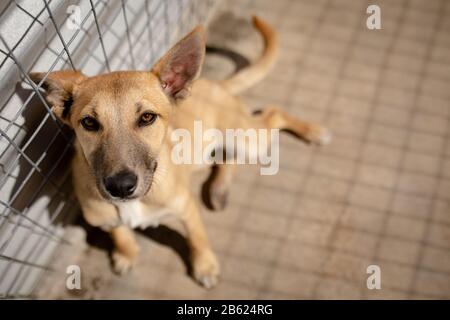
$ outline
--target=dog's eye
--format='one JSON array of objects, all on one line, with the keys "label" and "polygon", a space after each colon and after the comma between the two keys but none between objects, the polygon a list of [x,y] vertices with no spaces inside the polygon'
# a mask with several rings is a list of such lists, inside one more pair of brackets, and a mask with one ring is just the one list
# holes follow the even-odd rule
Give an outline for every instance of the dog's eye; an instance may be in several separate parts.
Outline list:
[{"label": "dog's eye", "polygon": [[157,115],[153,113],[149,112],[144,112],[140,117],[138,124],[140,126],[144,126],[152,124],[156,119],[157,117]]},{"label": "dog's eye", "polygon": [[95,118],[87,116],[81,120],[81,124],[86,130],[91,131],[98,131],[100,127],[100,125],[98,121]]}]

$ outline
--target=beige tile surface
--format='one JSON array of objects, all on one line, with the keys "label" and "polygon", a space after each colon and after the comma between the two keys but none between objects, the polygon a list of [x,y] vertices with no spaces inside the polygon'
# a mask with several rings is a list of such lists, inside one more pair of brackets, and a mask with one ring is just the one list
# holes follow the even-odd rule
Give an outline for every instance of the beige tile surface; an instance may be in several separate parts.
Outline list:
[{"label": "beige tile surface", "polygon": [[[235,20],[256,13],[268,20],[280,34],[281,56],[275,68],[265,80],[241,96],[254,109],[275,102],[294,115],[326,124],[334,134],[333,144],[322,148],[305,145],[289,136],[281,137],[280,170],[277,176],[261,177],[257,168],[249,166],[239,168],[227,208],[222,212],[211,212],[204,208],[203,215],[211,241],[222,265],[222,279],[217,288],[207,291],[197,286],[188,275],[182,258],[186,253],[183,231],[177,224],[140,234],[139,241],[144,251],[139,265],[132,273],[122,278],[112,275],[106,249],[91,245],[73,260],[86,270],[86,288],[78,297],[59,289],[53,297],[233,299],[272,298],[301,299],[391,299],[450,298],[450,146],[449,137],[450,79],[449,2],[445,0],[380,1],[383,30],[371,31],[365,28],[365,1],[313,0],[224,1],[211,23],[210,32],[215,44],[232,49],[254,59],[261,47],[260,39],[248,24]],[[366,268],[371,264],[381,266],[382,290],[368,290]],[[205,76],[220,78],[220,63],[226,64],[224,58],[207,57]],[[205,172],[197,177],[194,190],[200,191],[201,182],[208,176]],[[214,24],[224,12],[228,13],[226,23]]]}]

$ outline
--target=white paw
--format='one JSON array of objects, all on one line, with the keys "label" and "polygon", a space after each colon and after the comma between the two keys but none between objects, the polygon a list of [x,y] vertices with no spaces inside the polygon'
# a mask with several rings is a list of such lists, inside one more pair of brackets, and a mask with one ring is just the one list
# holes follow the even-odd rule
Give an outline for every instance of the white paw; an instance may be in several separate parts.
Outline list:
[{"label": "white paw", "polygon": [[212,274],[210,275],[206,275],[202,276],[196,280],[204,287],[204,288],[209,290],[215,287],[218,283],[218,275],[214,275]]},{"label": "white paw", "polygon": [[129,272],[132,268],[135,262],[134,259],[131,259],[125,255],[117,251],[114,251],[112,255],[113,265],[114,272],[118,274],[119,275],[123,275]]},{"label": "white paw", "polygon": [[193,276],[201,285],[207,289],[211,289],[217,285],[219,280],[220,270],[219,265],[215,256],[211,251],[207,251],[193,259]]},{"label": "white paw", "polygon": [[327,129],[323,128],[323,131],[319,139],[318,140],[318,144],[323,145],[328,145],[332,140],[332,136],[331,132]]},{"label": "white paw", "polygon": [[327,129],[318,125],[315,125],[315,126],[311,128],[306,138],[311,142],[320,145],[326,145],[330,143],[332,139],[332,135],[330,131]]}]

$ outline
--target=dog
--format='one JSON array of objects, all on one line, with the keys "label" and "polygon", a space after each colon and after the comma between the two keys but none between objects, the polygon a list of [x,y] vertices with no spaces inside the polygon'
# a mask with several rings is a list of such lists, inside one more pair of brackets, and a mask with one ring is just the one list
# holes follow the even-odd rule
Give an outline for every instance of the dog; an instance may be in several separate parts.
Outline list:
[{"label": "dog", "polygon": [[[228,79],[220,81],[198,79],[205,54],[205,36],[202,26],[196,28],[173,47],[148,71],[123,71],[88,77],[77,71],[57,71],[48,74],[36,72],[29,75],[35,84],[40,84],[46,92],[45,97],[57,119],[72,128],[75,133],[75,153],[72,164],[74,189],[86,221],[91,225],[109,232],[115,245],[112,255],[114,270],[120,274],[126,273],[137,261],[139,249],[133,233],[134,228],[156,226],[162,218],[171,215],[179,218],[185,227],[191,255],[192,277],[206,288],[213,288],[218,282],[220,269],[218,261],[210,245],[201,218],[198,204],[190,189],[190,178],[192,173],[202,165],[174,164],[170,156],[173,143],[169,138],[171,132],[180,127],[192,132],[194,120],[201,120],[204,128],[215,128],[223,131],[229,128],[279,129],[289,131],[305,141],[325,145],[330,139],[330,133],[318,124],[307,122],[289,115],[277,106],[269,106],[256,114],[251,114],[243,103],[236,95],[263,79],[274,64],[278,53],[277,35],[268,24],[253,16],[253,24],[262,35],[265,43],[262,55],[256,62],[239,71]],[[217,171],[210,185],[210,202],[213,208],[219,210],[225,206],[228,192],[236,165],[224,163],[217,165]]]}]

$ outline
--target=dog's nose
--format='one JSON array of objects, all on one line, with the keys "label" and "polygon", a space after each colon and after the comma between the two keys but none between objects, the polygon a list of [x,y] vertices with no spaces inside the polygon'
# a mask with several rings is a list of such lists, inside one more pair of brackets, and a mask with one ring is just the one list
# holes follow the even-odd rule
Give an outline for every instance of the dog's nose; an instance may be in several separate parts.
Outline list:
[{"label": "dog's nose", "polygon": [[121,198],[125,198],[129,196],[133,193],[136,188],[137,184],[137,176],[133,172],[127,171],[122,171],[112,176],[108,177],[104,180],[104,184],[106,189],[111,195],[111,196]]}]

